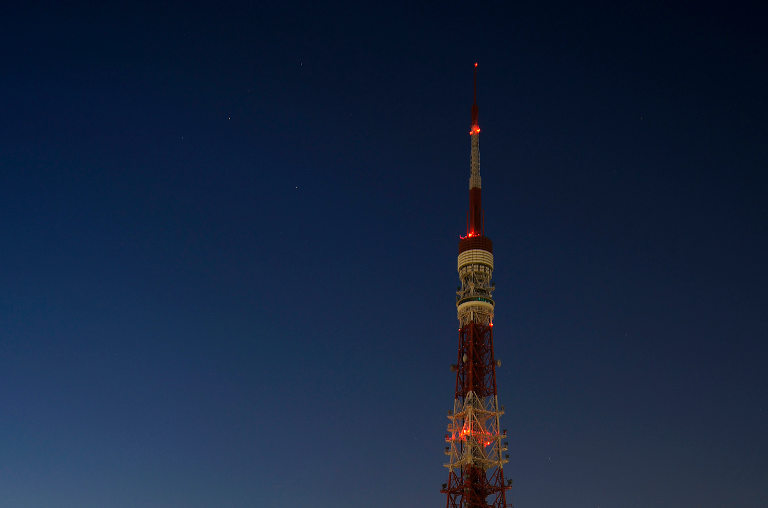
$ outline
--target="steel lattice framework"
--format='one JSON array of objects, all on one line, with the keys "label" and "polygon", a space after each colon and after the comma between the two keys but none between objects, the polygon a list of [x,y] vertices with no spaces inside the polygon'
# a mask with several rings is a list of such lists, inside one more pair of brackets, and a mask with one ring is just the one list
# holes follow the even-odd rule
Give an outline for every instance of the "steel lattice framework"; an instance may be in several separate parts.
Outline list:
[{"label": "steel lattice framework", "polygon": [[446,508],[507,508],[506,493],[512,481],[505,482],[503,465],[508,462],[506,432],[500,428],[500,418],[505,412],[498,404],[495,369],[501,364],[494,358],[493,337],[494,308],[492,275],[494,266],[492,241],[484,235],[484,221],[481,204],[481,191],[477,94],[477,64],[475,64],[475,100],[472,108],[470,198],[467,233],[459,242],[458,270],[461,286],[457,292],[457,314],[460,326],[457,363],[452,366],[456,373],[454,408],[448,414],[449,423],[447,428],[445,454],[449,457],[445,467],[449,470],[448,481],[440,491],[447,495]]}]

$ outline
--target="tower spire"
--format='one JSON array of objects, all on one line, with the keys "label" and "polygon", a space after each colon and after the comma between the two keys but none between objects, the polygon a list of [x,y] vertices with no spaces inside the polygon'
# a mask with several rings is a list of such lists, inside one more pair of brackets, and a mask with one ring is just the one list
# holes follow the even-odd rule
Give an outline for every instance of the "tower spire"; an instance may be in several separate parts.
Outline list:
[{"label": "tower spire", "polygon": [[472,129],[471,133],[475,131],[479,132],[479,110],[477,102],[477,72],[478,64],[479,63],[475,62],[474,67],[474,99],[472,109]]},{"label": "tower spire", "polygon": [[471,173],[469,183],[470,197],[467,231],[467,236],[475,236],[482,235],[484,230],[483,217],[481,205],[481,190],[479,136],[480,131],[479,122],[479,110],[477,102],[477,69],[478,65],[476,61],[474,65],[474,99],[472,107],[472,124],[470,132],[471,138]]}]

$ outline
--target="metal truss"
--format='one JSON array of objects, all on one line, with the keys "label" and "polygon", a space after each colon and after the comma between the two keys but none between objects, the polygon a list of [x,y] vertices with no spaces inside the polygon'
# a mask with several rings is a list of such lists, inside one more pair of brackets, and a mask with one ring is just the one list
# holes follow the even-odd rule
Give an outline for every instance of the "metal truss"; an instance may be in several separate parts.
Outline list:
[{"label": "metal truss", "polygon": [[[505,483],[503,467],[508,461],[506,437],[508,433],[500,428],[500,418],[505,412],[498,404],[495,370],[496,366],[493,349],[493,323],[483,324],[471,321],[460,329],[458,355],[454,409],[448,413],[449,424],[447,428],[445,453],[449,461],[444,465],[449,471],[449,478],[441,492],[447,495],[446,508],[507,508],[506,491],[510,488],[511,482]],[[486,313],[489,322],[491,316]]]}]

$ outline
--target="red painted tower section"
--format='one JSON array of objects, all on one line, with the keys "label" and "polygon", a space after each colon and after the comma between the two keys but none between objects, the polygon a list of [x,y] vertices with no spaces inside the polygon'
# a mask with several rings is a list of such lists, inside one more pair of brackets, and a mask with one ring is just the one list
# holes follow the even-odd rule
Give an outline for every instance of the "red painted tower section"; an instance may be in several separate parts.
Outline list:
[{"label": "red painted tower section", "polygon": [[481,206],[481,186],[479,156],[479,115],[477,101],[477,64],[475,64],[471,135],[471,172],[469,186],[469,206],[466,236],[459,240],[458,272],[462,284],[457,293],[457,313],[460,325],[457,363],[452,366],[456,373],[454,409],[448,413],[449,421],[445,452],[450,459],[445,465],[449,470],[448,481],[440,491],[446,495],[446,508],[508,508],[506,497],[511,481],[505,482],[503,465],[508,462],[506,432],[500,428],[500,418],[504,411],[498,404],[495,368],[502,364],[495,359],[493,345],[493,322],[495,303],[492,297],[494,286],[491,280],[494,266],[492,241],[484,234],[484,219]]}]

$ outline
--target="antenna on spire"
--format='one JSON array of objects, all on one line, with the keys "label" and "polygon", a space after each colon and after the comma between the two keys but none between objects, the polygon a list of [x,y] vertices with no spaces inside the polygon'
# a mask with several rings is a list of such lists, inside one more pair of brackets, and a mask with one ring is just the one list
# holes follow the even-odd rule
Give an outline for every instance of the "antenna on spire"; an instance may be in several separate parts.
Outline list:
[{"label": "antenna on spire", "polygon": [[474,64],[474,101],[472,107],[472,124],[470,134],[475,134],[480,132],[479,123],[479,110],[477,102],[477,72],[478,64],[476,61]]}]

